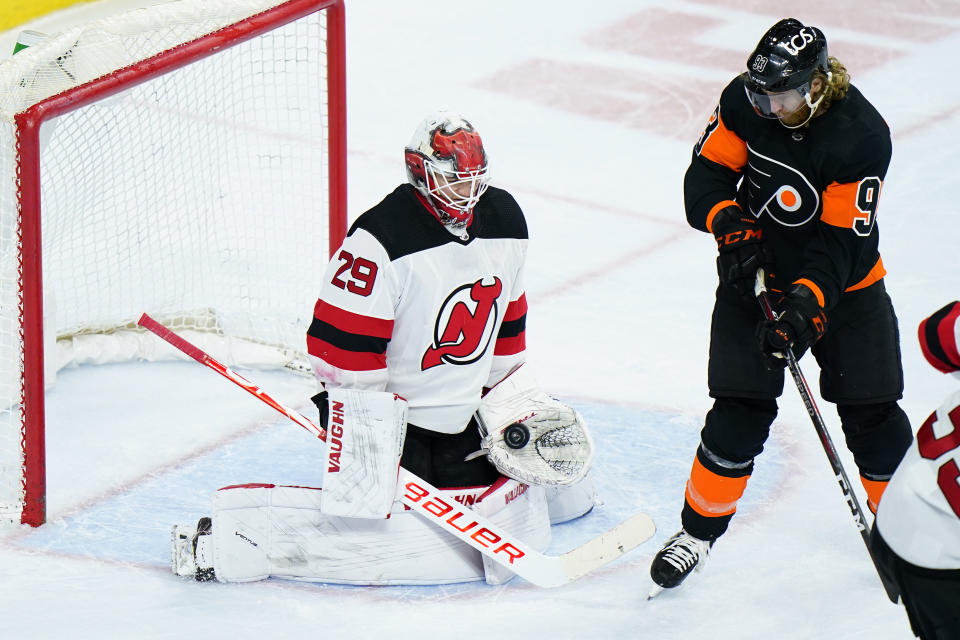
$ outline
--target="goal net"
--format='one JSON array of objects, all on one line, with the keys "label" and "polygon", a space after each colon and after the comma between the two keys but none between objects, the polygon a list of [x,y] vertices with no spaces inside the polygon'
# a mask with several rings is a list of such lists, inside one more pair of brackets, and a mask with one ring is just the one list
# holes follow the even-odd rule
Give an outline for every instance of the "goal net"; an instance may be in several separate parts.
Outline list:
[{"label": "goal net", "polygon": [[59,368],[81,363],[174,358],[177,352],[135,326],[143,312],[188,335],[226,364],[306,369],[305,337],[328,253],[340,243],[345,229],[345,165],[343,0],[178,0],[117,15],[54,34],[0,62],[0,519],[37,525],[45,519],[44,388],[51,385]]}]

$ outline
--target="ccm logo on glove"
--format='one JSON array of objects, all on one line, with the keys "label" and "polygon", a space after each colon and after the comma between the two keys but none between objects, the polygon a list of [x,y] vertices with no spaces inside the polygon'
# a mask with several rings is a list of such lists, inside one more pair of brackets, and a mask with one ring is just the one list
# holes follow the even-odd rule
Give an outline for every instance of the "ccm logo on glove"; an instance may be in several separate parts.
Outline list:
[{"label": "ccm logo on glove", "polygon": [[741,229],[718,236],[716,238],[719,250],[725,247],[729,247],[742,242],[747,243],[763,240],[763,229],[756,229],[749,228],[745,229]]},{"label": "ccm logo on glove", "polygon": [[713,219],[710,228],[718,245],[717,269],[721,284],[732,287],[745,299],[752,299],[754,295],[754,286],[757,270],[761,268],[772,275],[774,262],[772,254],[765,245],[763,231],[752,217],[743,214],[738,206],[731,205],[720,210]]}]

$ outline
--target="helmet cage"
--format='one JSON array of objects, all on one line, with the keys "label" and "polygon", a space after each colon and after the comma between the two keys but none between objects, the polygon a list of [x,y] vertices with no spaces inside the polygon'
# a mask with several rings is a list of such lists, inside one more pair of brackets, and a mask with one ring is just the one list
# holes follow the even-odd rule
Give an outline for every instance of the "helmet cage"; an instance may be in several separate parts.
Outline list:
[{"label": "helmet cage", "polygon": [[458,171],[445,167],[440,163],[424,158],[423,162],[425,179],[425,194],[438,209],[452,218],[452,222],[464,222],[470,219],[474,207],[489,186],[489,176],[487,166],[467,171]]},{"label": "helmet cage", "polygon": [[441,223],[459,228],[468,226],[472,221],[473,209],[488,187],[489,178],[487,157],[480,136],[469,122],[457,114],[441,111],[428,117],[419,125],[405,151],[405,161],[408,180],[423,197]]}]

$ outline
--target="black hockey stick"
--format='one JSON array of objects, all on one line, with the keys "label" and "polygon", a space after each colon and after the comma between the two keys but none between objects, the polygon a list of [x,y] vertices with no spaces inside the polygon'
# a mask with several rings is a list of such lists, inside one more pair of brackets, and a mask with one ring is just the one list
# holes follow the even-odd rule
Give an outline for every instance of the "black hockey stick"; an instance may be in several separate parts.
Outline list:
[{"label": "black hockey stick", "polygon": [[[896,605],[899,598],[899,588],[888,579],[880,568],[870,549],[869,528],[866,518],[843,467],[836,448],[833,443],[821,414],[816,405],[807,382],[791,349],[787,348],[782,352],[805,407],[812,421],[824,450],[865,544],[889,599]],[[764,316],[768,320],[777,320],[776,316],[769,301],[765,281],[764,269],[758,269],[756,279],[755,294],[761,306]]]}]

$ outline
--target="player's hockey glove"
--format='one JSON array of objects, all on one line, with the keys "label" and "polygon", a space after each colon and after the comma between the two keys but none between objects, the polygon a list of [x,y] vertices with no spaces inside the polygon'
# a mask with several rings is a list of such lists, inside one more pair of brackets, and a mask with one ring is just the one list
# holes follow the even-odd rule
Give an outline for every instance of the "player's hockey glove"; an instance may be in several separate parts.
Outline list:
[{"label": "player's hockey glove", "polygon": [[767,355],[771,367],[777,366],[782,367],[786,365],[784,350],[789,346],[798,360],[809,347],[823,335],[827,327],[827,318],[810,288],[798,283],[786,296],[782,297],[774,307],[776,320],[762,320],[757,327],[757,336],[761,350]]},{"label": "player's hockey glove", "polygon": [[731,205],[719,211],[714,217],[711,228],[718,246],[717,270],[722,285],[733,287],[744,298],[753,300],[755,277],[758,269],[762,267],[769,273],[773,265],[773,256],[763,241],[763,230],[758,227],[753,217],[743,213],[739,207]]}]

